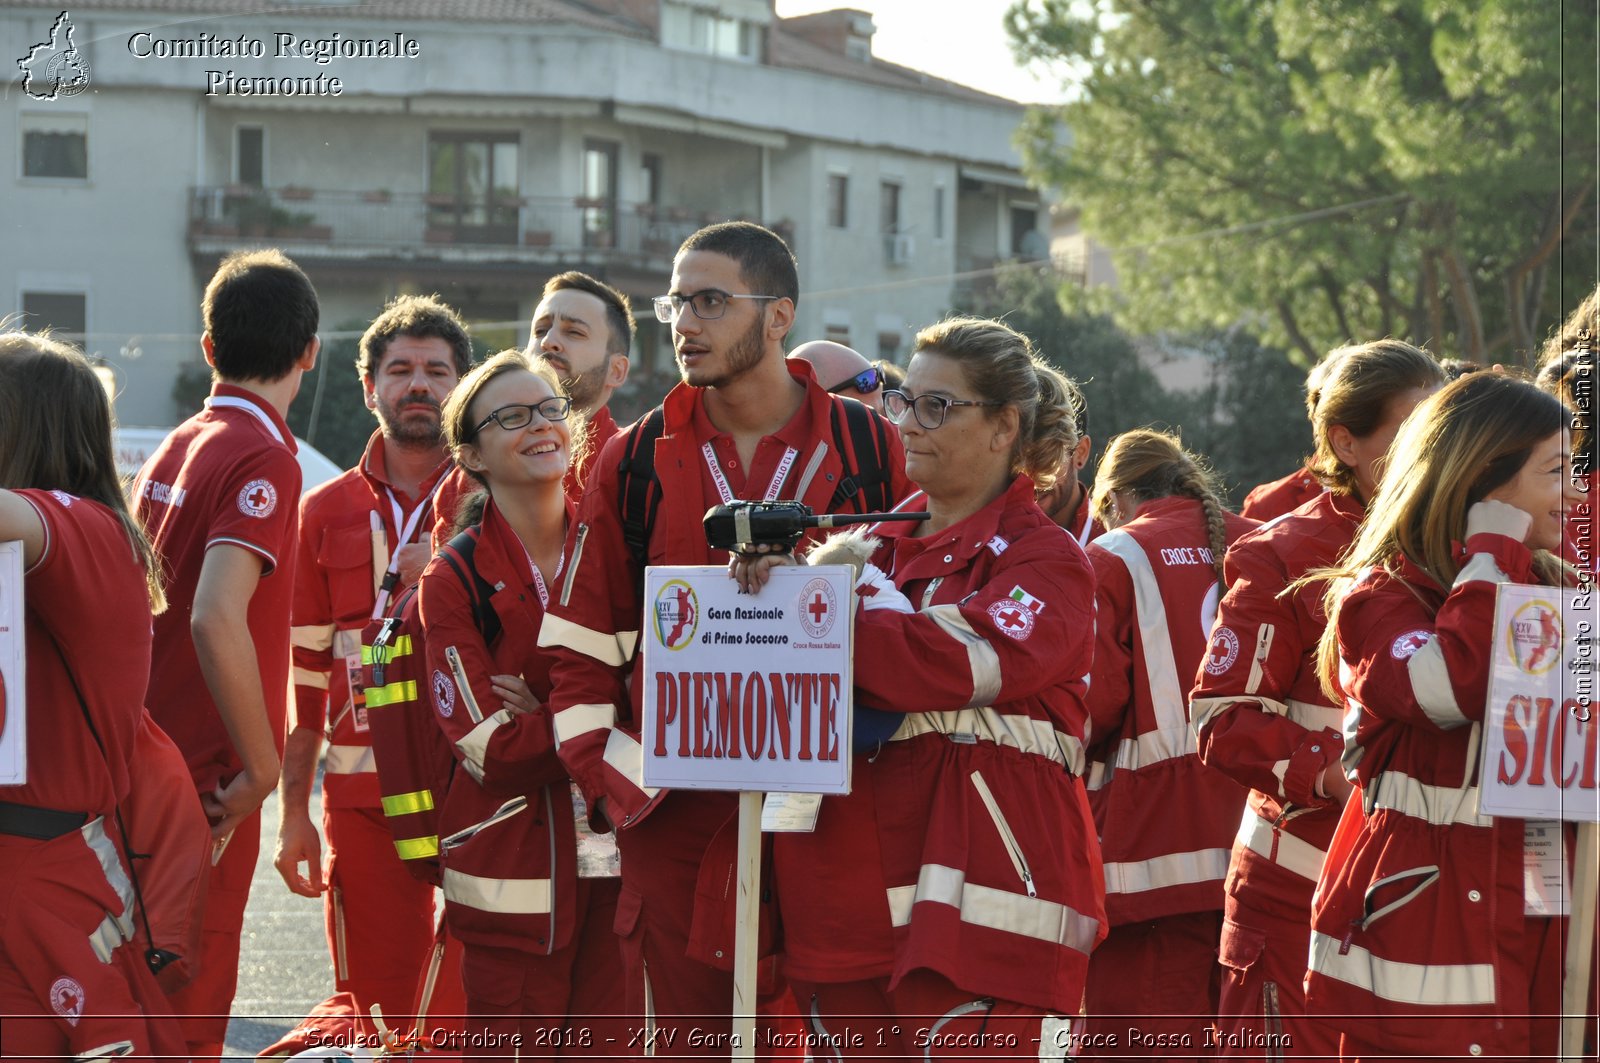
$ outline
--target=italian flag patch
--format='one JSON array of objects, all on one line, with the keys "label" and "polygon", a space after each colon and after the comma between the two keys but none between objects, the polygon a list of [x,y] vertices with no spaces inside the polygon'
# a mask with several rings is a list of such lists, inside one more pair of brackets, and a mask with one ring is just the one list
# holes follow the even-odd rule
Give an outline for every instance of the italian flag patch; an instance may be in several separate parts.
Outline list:
[{"label": "italian flag patch", "polygon": [[1041,613],[1046,603],[1030,594],[1019,585],[1013,588],[1009,595],[1011,599],[1022,605],[1035,615]]}]

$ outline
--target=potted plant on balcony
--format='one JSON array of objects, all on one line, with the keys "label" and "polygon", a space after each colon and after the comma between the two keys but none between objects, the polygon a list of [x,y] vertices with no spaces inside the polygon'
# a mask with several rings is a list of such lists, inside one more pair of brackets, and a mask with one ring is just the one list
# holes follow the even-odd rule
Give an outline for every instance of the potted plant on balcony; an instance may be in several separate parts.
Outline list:
[{"label": "potted plant on balcony", "polygon": [[289,201],[306,201],[312,199],[314,195],[314,191],[308,187],[290,185],[281,187],[278,191],[279,198]]}]

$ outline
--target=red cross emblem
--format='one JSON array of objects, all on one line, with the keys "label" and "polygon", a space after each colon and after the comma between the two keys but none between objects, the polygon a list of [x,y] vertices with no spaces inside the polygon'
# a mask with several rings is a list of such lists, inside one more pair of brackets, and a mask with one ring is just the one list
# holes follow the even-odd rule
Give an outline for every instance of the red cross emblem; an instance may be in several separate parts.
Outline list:
[{"label": "red cross emblem", "polygon": [[828,604],[819,591],[807,607],[807,611],[815,624],[820,624],[822,620],[827,614],[829,608]]},{"label": "red cross emblem", "polygon": [[1024,640],[1030,636],[1035,626],[1035,613],[1010,598],[1003,598],[991,604],[987,611],[991,619],[1002,633],[1016,640]]},{"label": "red cross emblem", "polygon": [[237,495],[237,506],[242,513],[248,516],[259,518],[267,518],[276,508],[277,494],[273,485],[267,479],[256,479],[243,486]]}]

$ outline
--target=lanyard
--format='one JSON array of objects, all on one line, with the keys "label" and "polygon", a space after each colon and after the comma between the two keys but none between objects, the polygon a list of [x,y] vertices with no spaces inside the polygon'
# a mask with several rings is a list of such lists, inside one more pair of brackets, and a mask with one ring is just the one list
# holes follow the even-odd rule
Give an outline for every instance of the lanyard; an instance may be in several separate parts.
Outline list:
[{"label": "lanyard", "polygon": [[[702,453],[707,466],[710,471],[722,502],[726,504],[731,503],[735,497],[725,477],[720,468],[711,442],[707,441],[702,446]],[[765,492],[762,500],[770,502],[777,499],[783,485],[798,455],[797,448],[788,447],[781,459],[772,480]]]},{"label": "lanyard", "polygon": [[[533,582],[542,607],[547,608],[549,600],[549,593],[543,577],[527,549],[526,544],[522,544],[531,570]],[[565,565],[565,546],[558,557],[558,564],[552,579],[559,580]],[[565,529],[562,536],[565,543]]]},{"label": "lanyard", "polygon": [[407,517],[403,517],[403,510],[396,495],[389,487],[384,488],[390,504],[395,527],[399,533],[396,547],[392,553],[384,574],[373,610],[372,619],[380,619],[384,616],[393,592],[398,583],[398,573],[400,550],[412,541],[424,513],[431,510],[433,500],[446,478],[442,474],[427,495]]}]

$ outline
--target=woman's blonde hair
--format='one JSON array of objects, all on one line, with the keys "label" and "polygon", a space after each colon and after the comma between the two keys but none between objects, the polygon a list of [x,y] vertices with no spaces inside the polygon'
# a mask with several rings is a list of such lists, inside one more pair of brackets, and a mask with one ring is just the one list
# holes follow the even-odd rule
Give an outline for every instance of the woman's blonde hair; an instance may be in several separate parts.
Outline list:
[{"label": "woman's blonde hair", "polygon": [[[1028,474],[1040,494],[1051,490],[1069,463],[1079,439],[1077,418],[1081,395],[1071,381],[1040,358],[1028,337],[997,320],[954,316],[921,330],[916,336],[913,354],[926,353],[943,356],[960,364],[964,377],[982,401],[1013,406],[1018,410],[1019,431],[1010,466],[1013,474]],[[999,410],[985,410],[992,418]]]},{"label": "woman's blonde hair", "polygon": [[98,502],[112,510],[124,527],[134,554],[144,569],[146,586],[153,614],[162,612],[166,605],[160,560],[130,508],[116,466],[112,436],[113,419],[108,394],[81,350],[43,335],[12,331],[0,333],[0,488],[56,490]]},{"label": "woman's blonde hair", "polygon": [[[1387,471],[1354,541],[1337,568],[1308,574],[1305,580],[1328,579],[1325,603],[1328,622],[1319,646],[1319,677],[1326,692],[1335,697],[1338,666],[1336,622],[1340,599],[1358,574],[1374,568],[1394,573],[1402,557],[1418,567],[1442,588],[1451,588],[1461,568],[1453,545],[1464,540],[1468,509],[1519,474],[1536,445],[1564,429],[1569,416],[1560,401],[1527,381],[1501,372],[1481,371],[1458,379],[1420,404],[1403,425],[1390,451],[1395,462]],[[1541,580],[1555,585],[1565,581],[1567,569],[1559,559],[1545,551],[1535,551],[1534,566]]]},{"label": "woman's blonde hair", "polygon": [[1227,544],[1225,516],[1227,510],[1221,499],[1215,475],[1199,457],[1186,450],[1175,436],[1150,429],[1135,429],[1114,437],[1100,461],[1092,493],[1093,513],[1105,524],[1114,507],[1112,492],[1129,491],[1140,503],[1169,496],[1193,498],[1202,505],[1213,567],[1221,581]]},{"label": "woman's blonde hair", "polygon": [[1315,450],[1308,467],[1326,487],[1338,494],[1355,495],[1357,491],[1356,471],[1338,459],[1330,433],[1334,425],[1341,425],[1357,438],[1366,438],[1386,422],[1392,400],[1412,389],[1436,387],[1445,383],[1443,370],[1428,352],[1397,339],[1385,339],[1371,343],[1332,350],[1321,366],[1320,380],[1308,388],[1307,401],[1315,439]]}]

